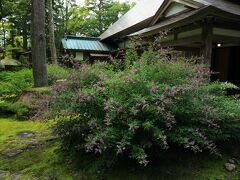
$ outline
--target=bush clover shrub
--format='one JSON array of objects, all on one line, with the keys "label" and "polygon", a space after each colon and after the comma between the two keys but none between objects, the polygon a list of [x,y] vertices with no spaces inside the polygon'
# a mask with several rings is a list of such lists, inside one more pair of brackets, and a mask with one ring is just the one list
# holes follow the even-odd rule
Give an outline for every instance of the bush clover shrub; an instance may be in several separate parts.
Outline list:
[{"label": "bush clover shrub", "polygon": [[219,154],[217,144],[222,141],[228,141],[234,139],[239,140],[240,136],[240,101],[232,96],[226,96],[225,91],[227,87],[236,87],[227,83],[213,82],[209,82],[210,71],[202,65],[187,63],[180,58],[175,61],[169,61],[158,52],[154,52],[150,50],[143,53],[141,57],[122,71],[114,71],[111,65],[102,62],[92,65],[86,65],[74,73],[64,82],[56,84],[53,88],[54,92],[53,97],[50,103],[50,109],[57,115],[57,132],[60,136],[63,143],[63,147],[69,150],[77,150],[84,151],[89,154],[96,154],[96,158],[109,157],[116,158],[124,156],[134,159],[144,166],[148,164],[150,156],[154,156],[151,150],[156,147],[159,151],[168,149],[172,144],[176,144],[181,147],[189,149],[195,152],[209,151],[210,153]]}]

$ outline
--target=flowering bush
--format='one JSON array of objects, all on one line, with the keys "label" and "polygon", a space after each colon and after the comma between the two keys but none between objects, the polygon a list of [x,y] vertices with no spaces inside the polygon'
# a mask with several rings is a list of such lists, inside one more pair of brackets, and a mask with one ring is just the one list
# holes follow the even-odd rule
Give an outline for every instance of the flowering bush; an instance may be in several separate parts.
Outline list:
[{"label": "flowering bush", "polygon": [[55,85],[54,89],[55,94],[49,107],[58,114],[57,119],[58,120],[57,131],[61,138],[65,148],[79,150],[95,154],[97,158],[105,156],[117,158],[123,155],[136,160],[144,166],[148,164],[149,160],[149,156],[154,156],[152,149],[164,150],[169,148],[172,143],[176,144],[184,148],[188,148],[196,152],[207,150],[212,153],[219,154],[216,144],[221,141],[225,141],[240,138],[240,102],[233,97],[225,96],[225,89],[229,87],[236,87],[233,85],[219,82],[209,83],[209,77],[210,73],[208,69],[201,65],[186,63],[182,60],[170,61],[166,60],[160,53],[149,50],[142,54],[139,60],[129,63],[128,61],[128,67],[121,71],[114,71],[112,66],[106,63],[98,63],[91,66],[87,65],[82,67],[78,72],[72,74],[67,81]]}]

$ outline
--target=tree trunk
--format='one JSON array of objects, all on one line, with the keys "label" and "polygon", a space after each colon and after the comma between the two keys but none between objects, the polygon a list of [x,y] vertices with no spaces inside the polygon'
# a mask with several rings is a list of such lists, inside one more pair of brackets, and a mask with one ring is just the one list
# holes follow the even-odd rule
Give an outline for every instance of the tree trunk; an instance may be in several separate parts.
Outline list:
[{"label": "tree trunk", "polygon": [[[15,41],[14,43],[15,37],[15,35],[13,26],[10,28],[12,28],[10,32],[11,38],[11,44],[12,48],[14,48],[15,46]],[[15,59],[16,58],[15,55],[14,50],[12,49],[12,58]]]},{"label": "tree trunk", "polygon": [[[3,58],[5,58],[5,54],[6,50],[5,52],[6,46],[6,33],[5,28],[4,19],[1,19],[2,23],[3,38],[3,45],[4,49]],[[2,1],[0,5],[1,15],[3,15],[3,8],[2,5],[3,7],[2,3]]]},{"label": "tree trunk", "polygon": [[28,50],[28,40],[26,32],[23,32],[23,37],[22,35],[23,41],[23,48],[26,53]]},{"label": "tree trunk", "polygon": [[23,28],[24,26],[22,34],[23,44],[23,48],[26,53],[28,50],[28,40],[27,25],[27,21],[25,17],[24,20],[24,24]]},{"label": "tree trunk", "polygon": [[48,86],[47,72],[46,65],[46,47],[45,26],[45,0],[32,0],[32,53],[33,71],[34,83],[34,87],[44,87]]},{"label": "tree trunk", "polygon": [[52,0],[48,0],[48,12],[49,28],[49,42],[51,54],[51,58],[52,64],[57,64],[57,57],[56,53],[55,38],[54,29],[53,14],[53,4]]},{"label": "tree trunk", "polygon": [[66,0],[65,3],[65,34],[68,34],[68,0]]},{"label": "tree trunk", "polygon": [[3,46],[4,50],[3,54],[3,58],[5,58],[6,54],[6,32],[5,28],[4,19],[2,19],[2,23],[3,37]]}]

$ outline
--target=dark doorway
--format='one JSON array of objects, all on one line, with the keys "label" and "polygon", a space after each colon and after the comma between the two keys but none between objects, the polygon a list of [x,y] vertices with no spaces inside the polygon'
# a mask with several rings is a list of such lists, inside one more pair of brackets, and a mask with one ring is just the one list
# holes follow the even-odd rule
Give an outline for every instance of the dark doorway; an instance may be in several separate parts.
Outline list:
[{"label": "dark doorway", "polygon": [[215,73],[212,78],[212,80],[217,80],[225,82],[226,81],[233,83],[237,85],[240,85],[240,47],[238,46],[234,46],[232,47],[227,47],[217,48],[213,50],[213,54],[212,69]]},{"label": "dark doorway", "polygon": [[230,60],[229,67],[229,72],[228,77],[229,81],[237,85],[240,85],[240,46],[238,47],[231,47],[230,50],[230,57],[229,62]]}]

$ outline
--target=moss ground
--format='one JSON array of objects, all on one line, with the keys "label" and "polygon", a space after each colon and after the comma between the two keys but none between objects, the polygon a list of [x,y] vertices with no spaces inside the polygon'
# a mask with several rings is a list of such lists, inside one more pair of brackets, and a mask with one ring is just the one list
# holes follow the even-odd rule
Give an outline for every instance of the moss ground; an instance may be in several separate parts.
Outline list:
[{"label": "moss ground", "polygon": [[[51,123],[47,123],[35,121],[17,121],[13,119],[8,119],[4,118],[6,119],[0,119],[0,153],[2,153],[10,150],[14,150],[23,149],[31,144],[35,144],[39,143],[44,142],[52,138],[50,126]],[[24,132],[31,132],[35,133],[31,136],[23,137],[18,136],[18,134]]]},{"label": "moss ground", "polygon": [[[28,150],[16,156],[11,158],[0,155],[0,170],[7,172],[5,176],[1,178],[5,180],[11,179],[11,175],[17,173],[21,174],[20,180],[31,179],[42,179],[73,180],[96,179],[123,180],[139,180],[166,179],[173,180],[171,179],[187,180],[198,179],[203,180],[207,179],[211,180],[222,179],[240,180],[240,171],[239,160],[238,160],[237,170],[233,172],[229,172],[225,170],[224,165],[231,157],[230,155],[224,155],[222,158],[211,156],[207,154],[196,155],[181,151],[173,151],[163,155],[156,161],[147,168],[142,168],[136,165],[135,163],[124,160],[112,168],[107,170],[103,173],[91,173],[89,164],[92,163],[92,159],[80,156],[78,160],[71,161],[64,156],[59,150],[60,144],[57,139],[54,139],[41,146]],[[39,131],[44,132],[49,131],[49,124],[44,122],[18,121],[11,119],[0,119],[0,149],[6,148],[6,142],[8,142],[10,137],[16,140],[10,143],[15,143],[19,140],[17,134],[24,131]],[[38,136],[42,136],[41,132]],[[40,141],[43,139],[39,137]]]}]

